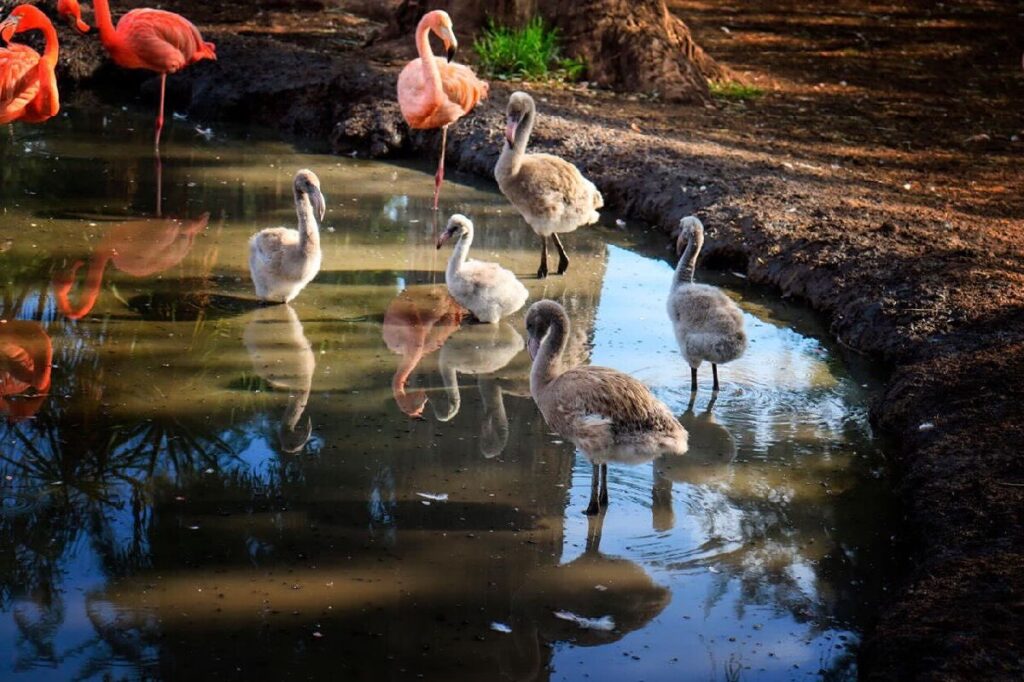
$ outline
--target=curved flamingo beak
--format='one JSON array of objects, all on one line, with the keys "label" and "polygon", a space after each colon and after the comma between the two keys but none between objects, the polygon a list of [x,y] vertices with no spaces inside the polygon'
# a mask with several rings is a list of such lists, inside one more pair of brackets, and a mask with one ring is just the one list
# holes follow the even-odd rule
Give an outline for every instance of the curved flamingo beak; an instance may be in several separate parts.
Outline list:
[{"label": "curved flamingo beak", "polygon": [[453,231],[446,229],[438,238],[436,244],[436,249],[440,250],[445,242],[447,242],[453,235]]},{"label": "curved flamingo beak", "polygon": [[519,122],[514,116],[509,116],[507,119],[505,134],[507,140],[510,146],[514,146],[515,136]]},{"label": "curved flamingo beak", "polygon": [[318,216],[319,221],[322,222],[325,216],[326,210],[326,200],[319,188],[315,188],[310,194],[310,200],[314,209]]},{"label": "curved flamingo beak", "polygon": [[81,8],[77,0],[59,0],[57,6],[58,14],[65,18],[69,24],[82,34],[88,33],[92,28],[81,19]]},{"label": "curved flamingo beak", "polygon": [[530,336],[529,340],[527,345],[531,360],[536,358],[538,351],[539,353],[540,340],[533,336]]},{"label": "curved flamingo beak", "polygon": [[6,42],[10,42],[17,30],[17,28],[21,18],[20,16],[10,16],[2,22],[0,22],[0,37]]},{"label": "curved flamingo beak", "polygon": [[458,47],[458,42],[451,28],[443,25],[438,31],[446,50],[446,58],[449,63],[454,62]]}]

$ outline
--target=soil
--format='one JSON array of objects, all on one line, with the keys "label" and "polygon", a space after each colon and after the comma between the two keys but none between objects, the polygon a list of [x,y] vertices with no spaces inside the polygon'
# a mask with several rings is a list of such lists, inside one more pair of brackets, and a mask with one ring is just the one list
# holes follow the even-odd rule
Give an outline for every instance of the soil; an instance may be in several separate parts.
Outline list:
[{"label": "soil", "polygon": [[[1024,461],[1018,451],[1024,439],[1024,146],[1022,47],[1024,3],[993,1],[751,0],[741,3],[671,0],[706,51],[764,93],[747,101],[718,98],[711,107],[670,105],[642,95],[622,96],[581,85],[493,83],[490,99],[450,130],[448,168],[489,177],[501,146],[504,102],[512,88],[530,89],[537,98],[540,116],[531,147],[570,158],[601,188],[611,214],[671,232],[682,216],[697,213],[709,229],[703,266],[726,265],[813,306],[829,319],[833,335],[852,352],[883,359],[892,369],[885,390],[872,408],[876,424],[895,438],[893,470],[904,521],[893,533],[894,552],[906,557],[859,655],[865,679],[1021,679],[1024,670]],[[385,27],[386,15],[352,14],[374,3],[260,1],[243,5],[174,0],[161,6],[190,16],[218,46],[218,62],[197,64],[169,80],[169,105],[207,124],[228,120],[269,125],[302,144],[341,153],[392,156],[436,153],[438,135],[408,131],[393,100],[395,79],[409,46],[401,43],[367,45]],[[96,41],[64,34],[61,75],[68,92],[93,92],[122,104],[132,82],[105,61]],[[155,80],[136,73],[140,101],[153,102]]]}]

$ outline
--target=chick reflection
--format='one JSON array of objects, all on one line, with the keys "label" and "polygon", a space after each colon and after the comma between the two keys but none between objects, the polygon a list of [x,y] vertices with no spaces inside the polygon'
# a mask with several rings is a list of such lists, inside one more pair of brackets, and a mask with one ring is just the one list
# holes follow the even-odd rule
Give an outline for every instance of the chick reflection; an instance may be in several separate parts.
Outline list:
[{"label": "chick reflection", "polygon": [[11,421],[28,418],[36,414],[44,401],[51,382],[52,343],[44,328],[37,321],[5,320],[0,323],[0,413],[8,416]]},{"label": "chick reflection", "polygon": [[660,532],[674,527],[674,515],[671,496],[673,482],[684,482],[696,485],[726,484],[733,470],[732,463],[738,453],[735,439],[727,428],[715,421],[712,410],[718,395],[713,396],[700,416],[693,412],[696,394],[692,394],[686,412],[680,417],[680,421],[689,434],[689,450],[685,457],[667,456],[655,461],[652,494],[653,527]]},{"label": "chick reflection", "polygon": [[91,311],[98,299],[106,266],[111,260],[118,270],[134,277],[145,277],[165,271],[181,262],[193,246],[195,236],[207,227],[210,214],[208,212],[191,221],[172,219],[144,219],[123,222],[109,229],[98,246],[93,250],[81,294],[81,302],[76,307],[70,303],[69,296],[78,272],[85,262],[78,260],[67,270],[54,276],[53,283],[59,311],[70,319],[79,319]]},{"label": "chick reflection", "polygon": [[[596,646],[612,643],[645,626],[662,612],[669,603],[671,594],[669,589],[654,582],[641,566],[624,558],[606,555],[599,551],[605,513],[588,517],[588,533],[585,552],[567,564],[542,566],[528,575],[522,588],[513,596],[511,626],[516,648],[502,659],[502,672],[511,679],[536,680],[542,660],[541,647],[543,642],[571,641],[578,646]],[[557,610],[588,619],[603,620],[609,628],[581,628],[577,623],[554,616]]]},{"label": "chick reflection", "polygon": [[315,366],[315,357],[300,321],[289,304],[258,309],[247,324],[242,338],[256,373],[275,389],[289,392],[289,399],[278,430],[280,448],[287,453],[299,452],[308,441],[312,432],[311,418],[307,417],[303,426],[299,425],[309,399]]},{"label": "chick reflection", "polygon": [[397,406],[408,416],[421,417],[427,401],[426,393],[421,390],[409,392],[406,387],[411,375],[423,357],[439,349],[458,328],[466,312],[449,294],[445,286],[430,286],[403,290],[389,305],[384,318],[382,336],[389,350],[402,356],[392,380],[392,390]]}]

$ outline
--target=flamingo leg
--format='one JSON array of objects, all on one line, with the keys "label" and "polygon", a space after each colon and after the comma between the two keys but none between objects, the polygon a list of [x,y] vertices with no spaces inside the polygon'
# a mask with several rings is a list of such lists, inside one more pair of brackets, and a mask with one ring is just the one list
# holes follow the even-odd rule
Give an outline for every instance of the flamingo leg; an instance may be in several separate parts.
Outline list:
[{"label": "flamingo leg", "polygon": [[599,503],[601,507],[607,507],[609,503],[607,480],[608,466],[606,463],[601,465],[601,489],[599,497]]},{"label": "flamingo leg", "polygon": [[442,126],[442,138],[440,156],[437,170],[435,176],[435,188],[433,200],[433,209],[437,212],[439,203],[439,194],[444,175],[445,154],[446,146],[447,131],[448,125]]},{"label": "flamingo leg", "polygon": [[161,77],[160,100],[159,108],[156,120],[155,145],[155,150],[159,153],[159,148],[162,129],[164,124],[164,110],[165,104],[166,74],[162,74]]},{"label": "flamingo leg", "polygon": [[717,393],[720,389],[718,374],[717,369],[717,365],[714,363],[712,363],[713,377],[713,392]]},{"label": "flamingo leg", "polygon": [[697,375],[697,367],[691,367],[691,392],[695,392],[698,390]]},{"label": "flamingo leg", "polygon": [[162,163],[158,146],[155,152],[155,165],[156,187],[156,216],[161,218],[162,214]]},{"label": "flamingo leg", "polygon": [[546,278],[548,274],[547,258],[548,254],[547,245],[547,237],[541,236],[542,245],[541,260],[537,274],[537,278],[540,279]]},{"label": "flamingo leg", "polygon": [[569,259],[560,240],[556,234],[552,234],[552,239],[559,255],[559,264],[557,274],[561,275],[568,269],[569,263]]},{"label": "flamingo leg", "polygon": [[598,493],[599,485],[599,476],[600,464],[592,464],[592,475],[590,501],[587,508],[583,513],[589,516],[592,516],[599,513]]}]

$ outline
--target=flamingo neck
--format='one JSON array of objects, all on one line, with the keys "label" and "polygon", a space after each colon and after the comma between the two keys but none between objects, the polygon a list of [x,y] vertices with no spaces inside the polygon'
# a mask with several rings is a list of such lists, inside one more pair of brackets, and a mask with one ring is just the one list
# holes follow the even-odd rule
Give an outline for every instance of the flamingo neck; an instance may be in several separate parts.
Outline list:
[{"label": "flamingo neck", "polygon": [[94,0],[94,8],[96,24],[100,34],[101,41],[109,50],[120,42],[113,22],[108,0]]},{"label": "flamingo neck", "polygon": [[548,331],[540,343],[539,349],[532,365],[530,378],[531,392],[534,396],[563,373],[561,366],[561,357],[568,341],[568,320],[557,318],[551,322]]},{"label": "flamingo neck", "polygon": [[419,343],[414,352],[403,355],[401,360],[392,379],[392,390],[394,398],[400,409],[406,414],[416,416],[421,412],[425,400],[421,402],[422,395],[420,391],[416,391],[414,395],[410,395],[406,389],[407,382],[424,354],[424,345]]},{"label": "flamingo neck", "polygon": [[44,34],[45,46],[42,60],[51,68],[55,67],[57,63],[59,50],[58,35],[53,25],[47,18],[39,22],[37,27]]},{"label": "flamingo neck", "polygon": [[525,155],[535,121],[535,109],[531,107],[524,112],[522,118],[516,126],[512,145],[506,139],[496,169],[503,174],[514,175],[518,173]]},{"label": "flamingo neck", "polygon": [[428,19],[428,14],[418,24],[415,37],[418,54],[421,60],[424,78],[434,92],[438,95],[443,94],[440,71],[429,43],[429,33],[431,28]]},{"label": "flamingo neck", "polygon": [[703,232],[695,229],[691,234],[688,240],[686,249],[680,258],[676,268],[674,280],[675,285],[693,283],[697,258],[703,244]]},{"label": "flamingo neck", "polygon": [[[89,268],[83,285],[81,302],[77,307],[73,307],[68,299],[69,288],[57,291],[57,301],[60,312],[68,318],[74,320],[80,319],[89,313],[93,309],[100,293],[104,271],[113,254],[112,250],[105,249],[90,260]],[[71,270],[71,278],[74,278],[81,262]]]},{"label": "flamingo neck", "polygon": [[309,196],[304,193],[296,192],[295,199],[298,222],[298,229],[300,237],[300,248],[305,252],[318,248],[320,243],[318,223]]},{"label": "flamingo neck", "polygon": [[460,237],[450,258],[447,267],[447,274],[448,278],[453,278],[462,267],[468,258],[468,253],[473,240],[473,233],[470,231]]}]

